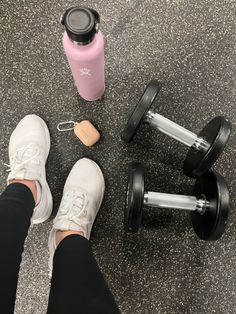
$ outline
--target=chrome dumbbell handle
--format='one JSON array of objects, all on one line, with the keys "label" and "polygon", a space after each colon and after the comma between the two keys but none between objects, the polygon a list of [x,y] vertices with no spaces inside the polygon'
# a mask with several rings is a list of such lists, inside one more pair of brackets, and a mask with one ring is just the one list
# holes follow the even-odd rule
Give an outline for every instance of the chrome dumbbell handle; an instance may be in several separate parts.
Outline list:
[{"label": "chrome dumbbell handle", "polygon": [[146,122],[163,133],[190,147],[193,147],[198,150],[203,149],[207,149],[209,145],[203,138],[199,138],[197,135],[173,122],[166,118],[160,115],[149,110],[146,116],[145,121]]},{"label": "chrome dumbbell handle", "polygon": [[206,209],[209,205],[209,202],[202,196],[198,198],[191,196],[179,195],[162,193],[154,192],[145,192],[144,195],[144,205],[147,205],[160,208],[166,208],[179,209],[193,211],[197,211],[200,213],[204,213]]}]

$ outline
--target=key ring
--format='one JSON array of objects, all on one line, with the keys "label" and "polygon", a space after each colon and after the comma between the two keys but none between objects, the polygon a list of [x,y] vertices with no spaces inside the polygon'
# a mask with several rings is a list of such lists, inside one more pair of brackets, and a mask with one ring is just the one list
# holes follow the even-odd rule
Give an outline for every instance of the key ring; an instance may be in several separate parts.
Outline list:
[{"label": "key ring", "polygon": [[[57,126],[58,131],[63,132],[73,130],[77,123],[73,121],[68,121],[64,122],[60,122]],[[65,126],[66,125],[70,126],[71,124],[71,127],[65,128],[61,126]]]}]

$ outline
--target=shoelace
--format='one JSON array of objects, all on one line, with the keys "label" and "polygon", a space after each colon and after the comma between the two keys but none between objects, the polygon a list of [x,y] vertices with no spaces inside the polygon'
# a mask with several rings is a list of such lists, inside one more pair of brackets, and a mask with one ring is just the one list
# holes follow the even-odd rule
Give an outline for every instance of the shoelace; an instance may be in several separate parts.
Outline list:
[{"label": "shoelace", "polygon": [[77,220],[81,218],[85,218],[87,215],[87,209],[86,211],[85,207],[87,204],[86,197],[84,193],[72,191],[68,191],[63,197],[63,199],[60,210],[60,215],[58,218],[61,216],[67,216],[65,217],[76,224],[79,222]]},{"label": "shoelace", "polygon": [[[12,172],[12,174],[27,167],[29,164],[33,164],[34,166],[39,165],[40,165],[40,159],[38,158],[40,154],[40,150],[35,144],[31,143],[26,146],[17,150],[16,151],[14,155],[10,158],[10,164],[4,163],[5,166],[8,167],[7,172]],[[27,155],[29,156],[27,159]]]}]

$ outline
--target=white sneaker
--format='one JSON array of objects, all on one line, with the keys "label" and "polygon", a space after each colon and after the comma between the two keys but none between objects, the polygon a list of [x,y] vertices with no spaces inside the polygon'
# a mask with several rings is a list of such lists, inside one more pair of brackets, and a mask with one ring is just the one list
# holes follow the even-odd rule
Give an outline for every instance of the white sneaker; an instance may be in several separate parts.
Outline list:
[{"label": "white sneaker", "polygon": [[37,196],[38,200],[35,207],[31,222],[35,224],[46,221],[50,216],[52,212],[52,197],[46,178],[45,164],[50,150],[50,137],[48,129],[44,121],[39,117],[35,115],[26,115],[19,123],[11,135],[9,145],[9,156],[10,164],[8,165],[9,171],[7,182],[14,179],[19,180],[34,180],[37,188]]},{"label": "white sneaker", "polygon": [[101,205],[103,199],[105,188],[104,178],[101,170],[95,162],[87,158],[82,158],[74,165],[67,179],[64,187],[62,200],[56,217],[53,222],[53,227],[49,236],[49,251],[50,255],[49,262],[50,276],[52,272],[53,258],[56,247],[55,239],[57,230],[67,231],[65,230],[82,231],[87,239],[89,239],[94,221]]}]

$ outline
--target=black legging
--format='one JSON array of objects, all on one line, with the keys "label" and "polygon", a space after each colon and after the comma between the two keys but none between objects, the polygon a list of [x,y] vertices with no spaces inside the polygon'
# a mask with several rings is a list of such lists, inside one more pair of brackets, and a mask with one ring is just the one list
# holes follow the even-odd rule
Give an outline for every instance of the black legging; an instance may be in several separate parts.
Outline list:
[{"label": "black legging", "polygon": [[[99,269],[95,260],[88,240],[81,236],[77,235],[70,235],[61,241],[56,250],[54,256],[54,262],[50,293],[47,313],[52,314],[97,313],[101,314],[112,313],[119,313],[118,308]],[[18,276],[25,239],[27,235],[31,217],[35,206],[33,197],[31,191],[24,185],[16,183],[9,185],[0,197],[0,303],[0,313],[11,314],[14,312],[14,308]]]}]

